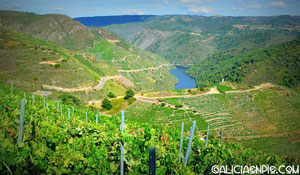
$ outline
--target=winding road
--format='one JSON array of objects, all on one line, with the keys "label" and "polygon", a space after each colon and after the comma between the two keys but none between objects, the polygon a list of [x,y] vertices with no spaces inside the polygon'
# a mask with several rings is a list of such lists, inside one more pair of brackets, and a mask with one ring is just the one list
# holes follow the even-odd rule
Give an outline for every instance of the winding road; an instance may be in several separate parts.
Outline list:
[{"label": "winding road", "polygon": [[99,90],[104,87],[106,81],[110,80],[111,79],[120,78],[123,76],[119,75],[121,76],[110,76],[102,77],[101,80],[100,80],[98,85],[94,86],[83,87],[67,88],[61,87],[50,85],[43,85],[43,87],[44,89],[60,91],[65,92],[71,92],[86,91],[95,90]]}]

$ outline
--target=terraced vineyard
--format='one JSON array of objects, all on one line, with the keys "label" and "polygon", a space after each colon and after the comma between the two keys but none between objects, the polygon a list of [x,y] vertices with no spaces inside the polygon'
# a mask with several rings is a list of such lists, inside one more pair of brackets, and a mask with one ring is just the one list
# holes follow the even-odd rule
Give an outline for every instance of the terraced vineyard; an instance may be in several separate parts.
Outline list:
[{"label": "terraced vineyard", "polygon": [[[188,166],[184,166],[178,162],[180,135],[180,130],[172,127],[154,127],[147,124],[142,124],[128,121],[127,118],[130,118],[131,113],[126,113],[125,133],[121,134],[119,128],[120,120],[120,116],[107,117],[96,112],[88,108],[75,108],[74,112],[67,112],[73,107],[63,104],[61,107],[57,102],[53,102],[47,99],[43,103],[43,98],[37,96],[33,99],[30,94],[25,94],[21,91],[14,89],[12,93],[10,88],[3,84],[0,85],[0,117],[0,125],[2,129],[0,132],[0,159],[3,164],[0,164],[0,170],[1,174],[15,173],[37,174],[50,173],[67,173],[90,174],[104,173],[109,174],[116,174],[120,173],[120,147],[121,139],[124,143],[124,166],[124,174],[144,174],[148,172],[148,149],[155,145],[157,149],[156,165],[158,174],[189,174],[193,173],[200,174],[205,174],[210,173],[210,169],[212,165],[221,163],[244,164],[268,164],[278,166],[282,164],[289,165],[291,160],[285,160],[277,156],[263,153],[244,148],[237,144],[228,143],[220,145],[219,139],[213,140],[210,139],[209,144],[205,147],[205,142],[201,141],[199,135],[199,129],[196,129],[196,135],[193,140],[193,144]],[[20,100],[26,95],[23,141],[17,145]],[[189,132],[185,130],[184,137],[188,136]],[[184,139],[183,145],[186,145],[188,140]],[[161,112],[168,114],[167,110]]]},{"label": "terraced vineyard", "polygon": [[[154,104],[139,101],[125,110],[131,115],[130,120],[157,125],[169,125],[179,127],[182,121],[190,125],[194,119],[199,124],[198,129],[204,132],[207,126],[210,124],[211,132],[218,135],[220,131],[224,131],[227,138],[238,139],[250,139],[253,137],[283,137],[282,133],[290,133],[293,137],[288,136],[288,142],[280,142],[281,147],[290,146],[296,147],[299,146],[299,125],[300,121],[299,114],[300,114],[299,105],[300,97],[297,92],[275,86],[251,91],[246,90],[235,93],[217,94],[180,98],[169,98],[161,99],[159,103]],[[291,155],[291,151],[283,150],[280,155]],[[273,152],[269,148],[262,145],[259,149]],[[253,139],[252,144],[244,144],[256,148]],[[292,157],[299,157],[299,153],[295,153]],[[281,152],[273,149],[274,153]],[[165,106],[162,106],[163,102]]]}]

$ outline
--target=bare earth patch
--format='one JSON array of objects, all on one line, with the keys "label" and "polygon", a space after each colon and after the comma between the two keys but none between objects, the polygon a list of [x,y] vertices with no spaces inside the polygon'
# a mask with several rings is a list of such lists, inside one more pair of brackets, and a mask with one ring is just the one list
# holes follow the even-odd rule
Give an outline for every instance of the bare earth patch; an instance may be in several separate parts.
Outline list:
[{"label": "bare earth patch", "polygon": [[119,42],[121,41],[117,40],[106,39],[107,41],[114,44],[118,42]]}]

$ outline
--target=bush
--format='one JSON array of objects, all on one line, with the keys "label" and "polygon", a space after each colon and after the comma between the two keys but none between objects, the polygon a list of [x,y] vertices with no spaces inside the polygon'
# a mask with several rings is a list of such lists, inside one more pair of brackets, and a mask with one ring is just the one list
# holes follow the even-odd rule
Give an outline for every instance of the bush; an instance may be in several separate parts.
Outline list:
[{"label": "bush", "polygon": [[102,105],[101,105],[103,108],[108,110],[112,109],[112,105],[110,101],[109,100],[105,98],[102,102]]},{"label": "bush", "polygon": [[127,90],[126,92],[126,96],[125,94],[124,99],[126,99],[126,100],[134,96],[134,91],[130,89],[131,90]]},{"label": "bush", "polygon": [[219,85],[217,87],[218,91],[222,92],[220,93],[225,93],[225,91],[229,91],[233,89],[230,87]]},{"label": "bush", "polygon": [[55,64],[55,68],[60,68],[60,64]]},{"label": "bush", "polygon": [[36,77],[34,77],[33,80],[36,81],[39,79]]},{"label": "bush", "polygon": [[163,107],[166,106],[166,103],[161,103],[162,108]]},{"label": "bush", "polygon": [[115,98],[116,97],[114,93],[110,92],[107,94],[107,97],[111,98]]},{"label": "bush", "polygon": [[75,96],[71,95],[73,94],[68,93],[64,93],[60,95],[59,98],[62,102],[64,104],[72,105],[81,106],[82,104],[79,98]]}]

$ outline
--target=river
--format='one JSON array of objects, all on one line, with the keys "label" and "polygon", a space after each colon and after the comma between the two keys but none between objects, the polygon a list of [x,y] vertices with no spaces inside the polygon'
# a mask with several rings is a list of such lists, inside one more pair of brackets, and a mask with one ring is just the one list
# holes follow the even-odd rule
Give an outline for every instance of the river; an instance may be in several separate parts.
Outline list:
[{"label": "river", "polygon": [[188,68],[189,67],[177,66],[176,65],[176,69],[171,70],[170,73],[177,78],[179,82],[175,85],[174,89],[189,89],[194,88],[196,87],[196,83],[195,79],[188,75],[186,72]]}]

